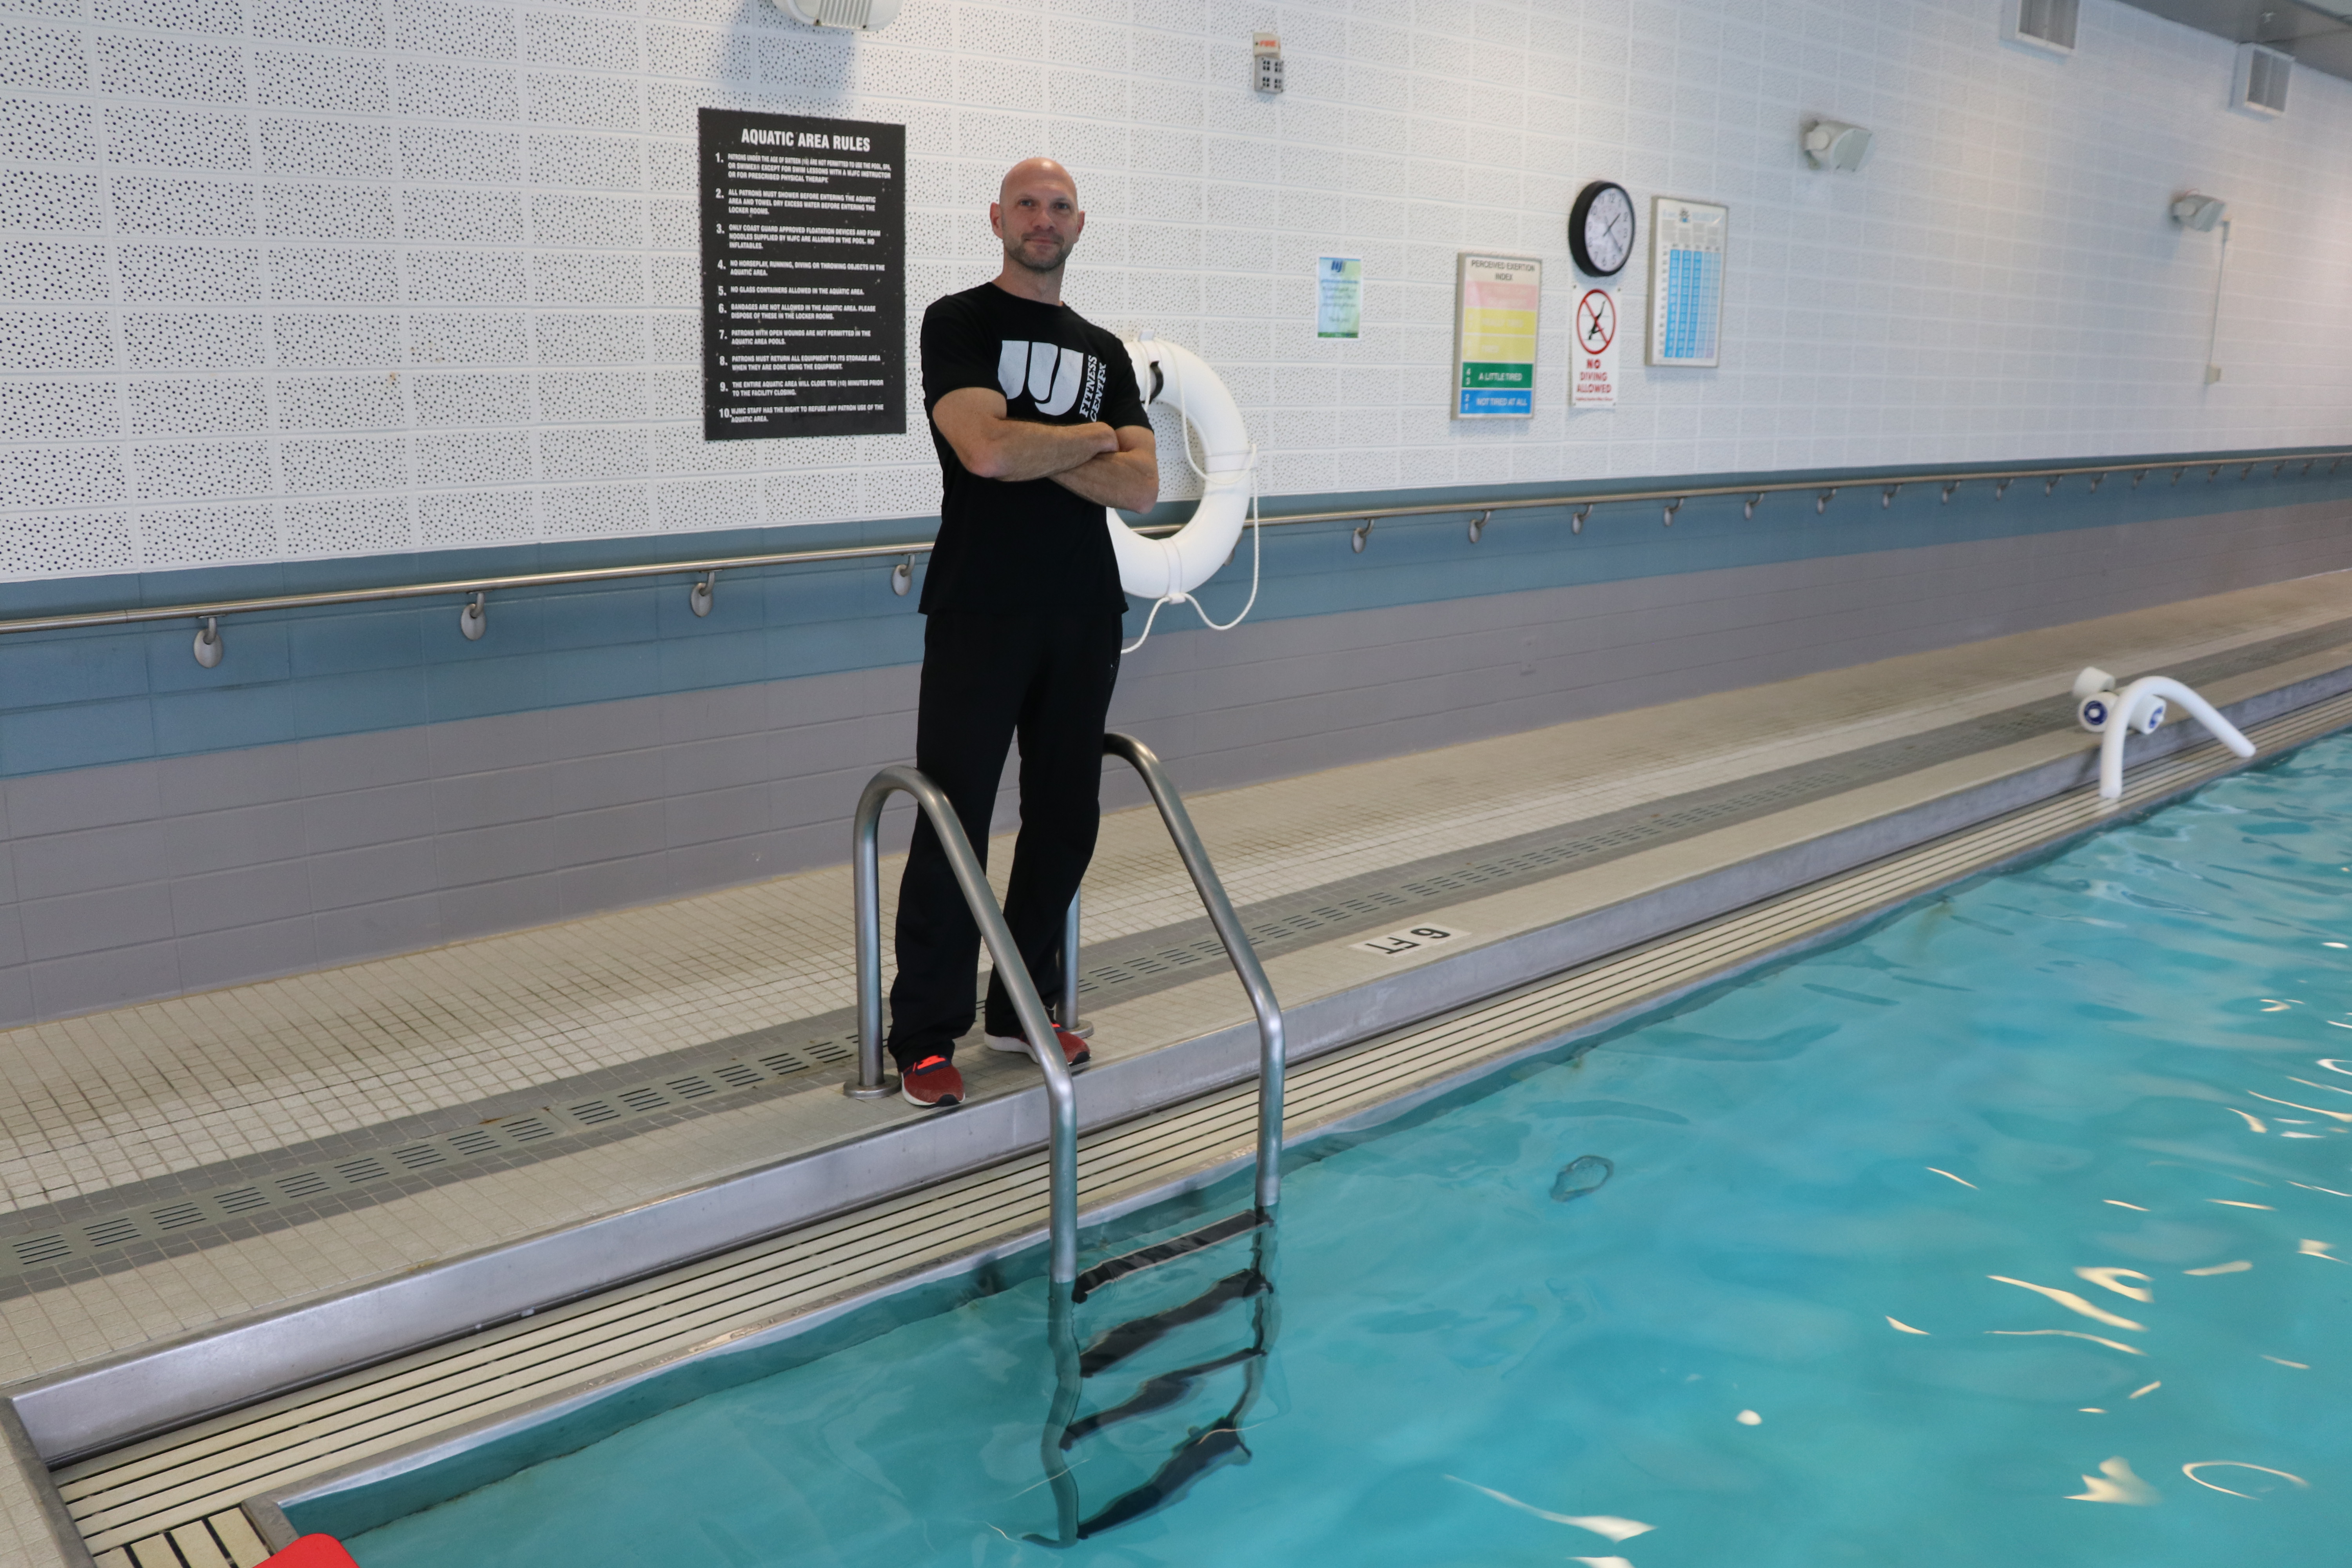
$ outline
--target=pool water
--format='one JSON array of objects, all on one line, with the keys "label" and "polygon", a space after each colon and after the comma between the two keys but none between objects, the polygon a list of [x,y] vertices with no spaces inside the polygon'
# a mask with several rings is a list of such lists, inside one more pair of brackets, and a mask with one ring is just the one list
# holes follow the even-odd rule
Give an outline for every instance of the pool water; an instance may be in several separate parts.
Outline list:
[{"label": "pool water", "polygon": [[[2019,870],[1931,899],[1855,939],[1757,975],[1302,1165],[1286,1182],[1272,1298],[1241,1296],[1088,1382],[1087,1411],[1119,1404],[1154,1375],[1245,1352],[1190,1383],[1168,1407],[1086,1436],[1068,1455],[1088,1516],[1132,1490],[1238,1404],[1242,1431],[1169,1502],[1067,1548],[1032,1542],[1057,1526],[1039,1447],[1056,1384],[1035,1280],[777,1375],[713,1394],[350,1542],[363,1568],[638,1563],[1480,1568],[1570,1562],[1655,1568],[2300,1565],[2345,1561],[2352,1510],[2352,739],[2326,742]],[[1114,1285],[1077,1309],[1081,1336],[1193,1297],[1251,1262],[1242,1239]],[[1263,1307],[1268,1353],[1246,1355]]]}]

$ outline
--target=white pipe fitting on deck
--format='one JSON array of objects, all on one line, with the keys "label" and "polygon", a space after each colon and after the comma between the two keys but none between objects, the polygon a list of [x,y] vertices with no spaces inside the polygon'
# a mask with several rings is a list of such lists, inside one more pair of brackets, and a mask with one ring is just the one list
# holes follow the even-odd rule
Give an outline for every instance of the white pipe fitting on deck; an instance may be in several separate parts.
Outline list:
[{"label": "white pipe fitting on deck", "polygon": [[2252,742],[2191,688],[2168,677],[2146,676],[2117,690],[2113,677],[2095,668],[2085,668],[2074,683],[2078,721],[2084,730],[2102,735],[2100,760],[2100,795],[2108,801],[2119,800],[2122,794],[2123,752],[2126,734],[2133,730],[2150,735],[2167,720],[2168,701],[2176,701],[2237,756],[2251,759],[2257,750]]}]

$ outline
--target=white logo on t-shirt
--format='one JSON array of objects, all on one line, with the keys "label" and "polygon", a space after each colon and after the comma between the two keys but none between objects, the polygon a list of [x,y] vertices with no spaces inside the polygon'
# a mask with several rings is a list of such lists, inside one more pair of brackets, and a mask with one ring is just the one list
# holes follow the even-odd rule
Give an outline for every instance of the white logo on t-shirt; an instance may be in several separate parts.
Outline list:
[{"label": "white logo on t-shirt", "polygon": [[1105,380],[1101,367],[1091,354],[1049,342],[1004,340],[1001,344],[997,383],[1009,403],[1026,394],[1040,414],[1055,417],[1069,412],[1085,396],[1087,406],[1081,413],[1090,420],[1098,413]]}]

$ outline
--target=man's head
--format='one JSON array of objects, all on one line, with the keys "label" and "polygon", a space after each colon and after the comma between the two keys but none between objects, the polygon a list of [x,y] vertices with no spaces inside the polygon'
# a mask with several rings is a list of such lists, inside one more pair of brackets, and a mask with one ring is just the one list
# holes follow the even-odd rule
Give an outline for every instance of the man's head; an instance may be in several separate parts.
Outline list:
[{"label": "man's head", "polygon": [[1083,230],[1086,215],[1078,208],[1074,179],[1066,169],[1053,160],[1040,157],[1024,160],[1012,167],[1002,183],[999,201],[990,208],[991,226],[1002,241],[1009,270],[1014,266],[1034,274],[1058,274]]}]

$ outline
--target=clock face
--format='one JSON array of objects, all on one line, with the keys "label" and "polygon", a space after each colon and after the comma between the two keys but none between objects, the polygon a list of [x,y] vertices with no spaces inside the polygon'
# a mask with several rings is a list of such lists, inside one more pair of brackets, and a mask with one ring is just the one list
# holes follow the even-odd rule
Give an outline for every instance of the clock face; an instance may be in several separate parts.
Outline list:
[{"label": "clock face", "polygon": [[1635,212],[1630,197],[1622,187],[1612,182],[1596,181],[1587,185],[1579,195],[1570,215],[1570,235],[1572,256],[1581,270],[1591,276],[1608,277],[1620,272],[1633,254],[1635,237]]}]

